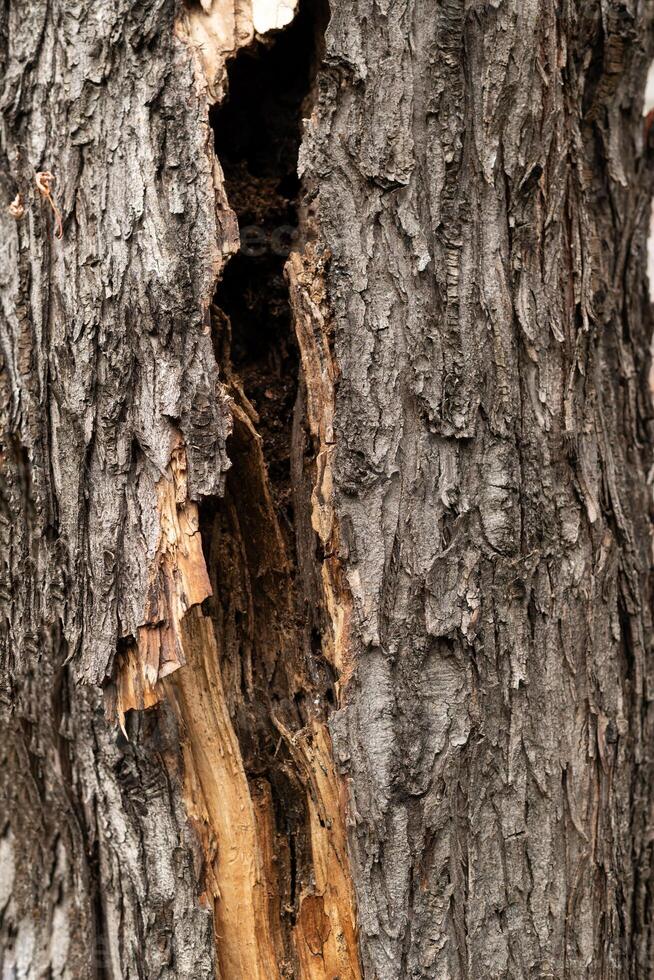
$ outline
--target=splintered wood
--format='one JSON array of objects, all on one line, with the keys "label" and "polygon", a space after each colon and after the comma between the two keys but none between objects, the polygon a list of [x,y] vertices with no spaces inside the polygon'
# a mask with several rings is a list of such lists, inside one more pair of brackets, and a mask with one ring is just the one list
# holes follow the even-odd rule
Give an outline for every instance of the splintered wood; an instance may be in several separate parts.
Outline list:
[{"label": "splintered wood", "polygon": [[270,888],[251,795],[238,743],[227,708],[219,666],[219,653],[212,623],[196,608],[186,619],[185,628],[189,651],[189,662],[185,668],[169,679],[167,687],[177,708],[184,732],[185,796],[188,811],[193,817],[207,856],[206,893],[214,902],[217,954],[221,978],[251,977],[260,980],[278,975],[267,897]]},{"label": "splintered wood", "polygon": [[186,461],[185,449],[177,435],[167,472],[157,483],[157,507],[160,524],[159,546],[150,572],[150,584],[143,623],[138,629],[136,643],[131,643],[119,658],[113,706],[124,731],[124,719],[126,711],[152,707],[162,696],[158,682],[186,663],[185,643],[181,623],[187,611],[200,603],[212,593],[202,549],[197,505],[187,498]]},{"label": "splintered wood", "polygon": [[353,888],[350,875],[344,822],[341,815],[345,812],[344,786],[334,771],[330,736],[326,725],[315,721],[310,727],[292,735],[287,730],[282,732],[305,780],[310,818],[311,847],[316,887],[300,898],[300,908],[293,937],[301,968],[301,977],[313,980],[335,977],[352,980],[359,977]]},{"label": "splintered wood", "polygon": [[[188,816],[196,830],[205,855],[201,899],[214,907],[218,975],[224,980],[246,977],[262,980],[290,975],[282,933],[273,803],[266,780],[250,780],[244,768],[241,750],[228,707],[220,666],[220,653],[213,622],[202,613],[201,603],[212,592],[201,544],[197,506],[186,498],[186,452],[179,442],[173,450],[168,471],[157,487],[161,530],[146,618],[135,642],[121,658],[115,681],[115,710],[122,728],[127,710],[152,708],[165,696],[178,717],[184,766],[184,797]],[[359,976],[353,894],[346,846],[344,785],[334,770],[328,726],[316,720],[309,727],[293,733],[275,718],[274,723],[289,750],[305,790],[314,884],[298,896],[298,912],[291,936],[299,977],[309,980],[338,976],[344,980],[356,980]],[[234,406],[236,428],[251,433],[248,440],[240,442],[258,474],[251,479],[269,504],[265,467],[258,439],[249,420],[238,406]],[[273,532],[273,548],[283,547],[277,532]]]}]

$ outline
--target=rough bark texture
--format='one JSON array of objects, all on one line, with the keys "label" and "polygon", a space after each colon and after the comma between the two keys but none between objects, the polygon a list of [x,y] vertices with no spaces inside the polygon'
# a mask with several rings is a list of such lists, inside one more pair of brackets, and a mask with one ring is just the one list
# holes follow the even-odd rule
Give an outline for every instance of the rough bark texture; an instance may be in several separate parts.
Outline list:
[{"label": "rough bark texture", "polygon": [[344,544],[342,554],[355,607],[352,647],[357,673],[333,722],[337,757],[350,778],[354,826],[351,839],[365,977],[647,976],[650,965],[650,693],[651,622],[649,492],[651,417],[646,360],[650,325],[643,271],[649,180],[643,157],[642,101],[652,6],[644,3],[503,2],[361,3],[333,3],[320,105],[304,152],[305,178],[316,186],[322,239],[332,254],[329,282],[340,376],[336,402],[334,487]]},{"label": "rough bark texture", "polygon": [[651,173],[641,115],[654,14],[651,0],[331,0],[305,0],[287,28],[265,35],[264,0],[7,1],[0,8],[0,195],[0,412],[2,423],[0,506],[0,960],[4,977],[240,978],[639,978],[651,975],[651,494],[650,313],[644,274]]},{"label": "rough bark texture", "polygon": [[[165,705],[157,716],[132,716],[129,742],[104,717],[102,690],[124,637],[135,636],[144,619],[148,578],[158,548],[157,483],[166,471],[178,429],[188,449],[189,478],[193,494],[219,492],[228,463],[224,445],[229,428],[204,314],[224,248],[230,248],[236,233],[225,209],[216,208],[204,100],[196,90],[191,58],[173,36],[173,6],[169,3],[35,4],[3,5],[2,183],[5,202],[20,191],[26,210],[21,221],[2,214],[2,406],[5,435],[2,463],[3,705],[7,718],[3,734],[3,959],[8,976],[161,976],[214,976],[211,917],[197,902],[200,855],[178,791],[172,786],[164,759],[179,753],[175,718]],[[54,240],[52,210],[35,190],[34,172],[46,170],[55,174],[53,193],[63,215],[64,239]]]}]

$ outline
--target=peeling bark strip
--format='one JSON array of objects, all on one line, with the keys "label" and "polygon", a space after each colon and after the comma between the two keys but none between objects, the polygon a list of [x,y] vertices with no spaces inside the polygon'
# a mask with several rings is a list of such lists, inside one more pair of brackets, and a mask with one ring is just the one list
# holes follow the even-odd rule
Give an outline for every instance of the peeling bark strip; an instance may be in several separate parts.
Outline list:
[{"label": "peeling bark strip", "polygon": [[116,714],[123,732],[126,712],[133,709],[142,710],[154,706],[161,698],[158,682],[188,662],[182,621],[189,609],[201,604],[212,592],[203,555],[197,505],[188,499],[186,452],[178,437],[167,471],[157,484],[157,510],[160,527],[160,539],[153,563],[143,625],[138,627],[137,642],[127,642],[124,655],[119,654],[115,681],[104,689],[109,718]]}]

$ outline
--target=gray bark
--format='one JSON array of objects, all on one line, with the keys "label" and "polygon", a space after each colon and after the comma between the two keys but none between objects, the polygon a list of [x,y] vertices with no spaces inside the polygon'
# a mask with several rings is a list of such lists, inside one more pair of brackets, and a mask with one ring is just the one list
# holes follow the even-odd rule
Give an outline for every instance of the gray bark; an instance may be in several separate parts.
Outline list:
[{"label": "gray bark", "polygon": [[[210,67],[211,43],[195,48],[183,24],[202,10],[196,1],[6,2],[0,10],[3,121],[0,131],[0,535],[0,960],[4,977],[354,978],[643,978],[652,971],[651,463],[650,312],[645,273],[653,163],[641,109],[654,20],[651,0],[395,0],[334,0],[309,92],[282,96],[267,137],[285,159],[290,112],[308,116],[299,155],[301,241],[286,265],[287,287],[264,264],[249,266],[248,312],[237,307],[246,278],[230,282],[225,260],[239,248],[236,212],[257,224],[280,221],[279,172],[257,180],[228,158],[226,118],[208,112],[229,90],[224,61],[250,42],[249,1],[207,0],[201,8],[228,18],[232,34]],[[205,742],[239,757],[231,782],[216,791],[256,814],[233,848],[256,847],[266,899],[242,916],[243,940],[220,934],[230,895],[219,862],[230,841],[210,797],[219,759],[197,755],[212,697],[229,720]],[[173,487],[173,514],[203,537],[206,572],[167,553],[162,488]],[[135,662],[141,703],[128,700],[122,679]],[[321,35],[323,6],[308,0],[301,9]],[[288,372],[298,374],[293,427],[289,415]],[[156,648],[152,700],[142,658]],[[289,302],[299,351],[281,331]],[[37,172],[54,174],[51,199],[38,191]],[[258,59],[277,42],[275,35],[250,45]],[[273,340],[247,332],[268,317]],[[171,468],[183,446],[187,479]],[[5,209],[18,195],[22,217]]]},{"label": "gray bark", "polygon": [[[122,638],[141,624],[148,558],[156,544],[154,484],[168,463],[171,417],[185,435],[194,492],[220,491],[226,431],[210,337],[203,333],[203,309],[211,294],[225,230],[215,206],[205,108],[195,91],[190,57],[174,37],[171,3],[33,4],[2,5],[2,204],[21,192],[26,208],[19,222],[2,210],[1,402],[5,432],[2,457],[3,685],[2,794],[4,910],[2,936],[3,976],[213,977],[213,938],[209,913],[198,905],[194,838],[162,758],[178,748],[172,719],[143,717],[128,744],[104,719],[102,687]],[[52,210],[35,189],[34,172],[54,173],[53,194],[63,215],[64,238],[54,239]]]},{"label": "gray bark", "polygon": [[651,657],[650,524],[651,403],[647,380],[650,319],[643,272],[650,182],[644,156],[641,112],[652,5],[601,3],[417,3],[334,5],[319,116],[304,153],[318,192],[321,234],[333,254],[329,286],[336,322],[336,358],[341,371],[335,415],[337,511],[346,536],[345,566],[355,602],[356,676],[334,721],[338,756],[349,776],[356,823],[351,839],[364,971],[370,977],[616,977],[649,975],[651,968],[650,836]]}]

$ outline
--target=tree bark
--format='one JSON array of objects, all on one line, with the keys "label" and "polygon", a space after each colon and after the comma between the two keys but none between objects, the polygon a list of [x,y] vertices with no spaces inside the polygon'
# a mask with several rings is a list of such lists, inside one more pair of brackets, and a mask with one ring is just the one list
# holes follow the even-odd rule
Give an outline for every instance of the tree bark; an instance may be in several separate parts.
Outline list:
[{"label": "tree bark", "polygon": [[650,312],[645,270],[653,152],[642,112],[654,17],[652,0],[330,0],[147,0],[7,1],[0,10],[1,105],[0,421],[0,604],[0,958],[2,977],[365,980],[652,977],[651,465]]}]

